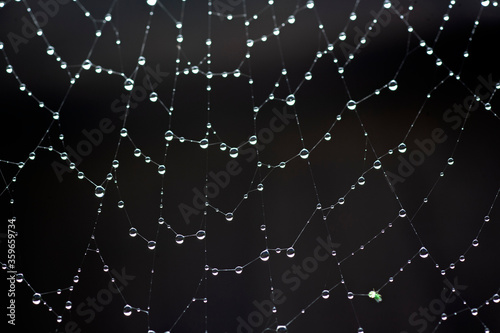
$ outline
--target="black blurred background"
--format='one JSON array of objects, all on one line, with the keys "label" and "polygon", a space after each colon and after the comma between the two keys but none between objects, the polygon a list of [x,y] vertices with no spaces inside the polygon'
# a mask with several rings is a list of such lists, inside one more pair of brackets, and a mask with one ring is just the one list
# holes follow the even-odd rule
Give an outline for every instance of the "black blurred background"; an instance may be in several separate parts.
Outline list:
[{"label": "black blurred background", "polygon": [[[355,21],[348,20],[356,1],[315,1],[314,9],[307,9],[305,1],[277,1],[270,7],[267,1],[214,1],[210,25],[207,3],[199,1],[158,1],[143,52],[147,64],[136,69],[151,8],[145,1],[24,2],[6,1],[0,12],[0,42],[18,78],[46,107],[21,90],[15,76],[0,70],[2,220],[17,217],[16,268],[62,319],[58,324],[55,314],[31,302],[33,291],[24,283],[16,284],[17,326],[10,331],[73,332],[166,332],[269,332],[299,316],[288,327],[288,332],[355,332],[362,326],[365,332],[432,332],[440,320],[437,311],[425,320],[419,309],[438,307],[447,280],[463,285],[458,299],[445,306],[449,318],[438,326],[436,332],[485,332],[485,325],[493,332],[500,330],[498,304],[483,305],[499,290],[498,201],[478,237],[479,247],[471,247],[495,198],[500,184],[499,121],[495,98],[474,103],[467,122],[448,110],[464,103],[484,79],[500,80],[496,42],[500,28],[500,9],[492,2],[483,9],[480,1],[457,1],[434,44],[449,3],[430,1],[394,1],[391,9],[383,10],[383,1],[360,0]],[[210,202],[210,207],[185,219],[179,207],[183,204],[192,207],[196,190],[203,192],[208,173],[224,171],[230,161],[236,161],[242,170]],[[221,141],[234,148],[272,123],[277,113],[296,114],[301,126],[293,119],[252,159],[255,147],[246,143],[235,160],[218,148]],[[336,243],[337,256],[321,262],[294,290],[283,274],[313,257],[319,239]],[[87,300],[108,289],[112,274],[103,270],[103,265],[133,277],[91,320],[76,309],[89,309]],[[69,165],[58,156],[89,140],[85,133],[96,133],[105,118],[109,129],[82,159],[70,157],[87,178],[79,180],[75,170],[53,168]],[[428,142],[436,128],[447,138],[391,188],[383,174],[400,175],[411,154],[422,149],[416,142]],[[57,10],[43,25],[43,33],[67,67],[48,54],[44,38],[26,36],[26,22],[33,22],[25,4],[35,13],[47,13],[46,3],[57,4]],[[134,76],[137,87],[149,78],[165,107],[136,92],[125,125],[122,118],[129,93],[123,87],[125,77]],[[290,247],[309,220],[295,246],[295,258],[271,251],[269,262],[257,261],[245,267],[241,275],[229,270],[214,276],[204,266],[233,269],[253,261],[266,246],[271,249]],[[383,15],[341,76],[338,71],[375,15],[382,10]],[[265,316],[256,304],[269,300],[271,286],[284,292],[276,313]],[[290,92],[285,77],[273,92],[285,63],[291,92],[300,84],[293,107],[283,101]],[[243,13],[259,16],[248,25],[248,34],[255,42],[248,60]],[[212,39],[210,71],[216,73],[207,92],[206,38]],[[392,275],[395,279],[381,290],[383,303],[358,295],[383,286]],[[278,26],[294,13],[295,22],[280,29],[279,42],[273,34],[273,12]],[[186,237],[183,244],[175,244],[175,233],[190,235],[206,229],[207,238]],[[263,322],[247,329],[240,322],[254,315],[260,312]],[[334,50],[315,60],[317,51],[325,51],[328,43],[318,25],[320,21]],[[331,290],[329,299],[320,299],[301,313],[317,297],[341,281],[341,272],[345,283]],[[423,245],[431,252],[428,259],[417,257],[400,271]],[[123,316],[124,304],[151,311]],[[113,16],[96,42],[96,33],[108,11]],[[396,151],[418,113],[418,117],[406,140],[407,152]],[[434,50],[429,56],[405,22]],[[177,135],[166,151],[164,135],[169,128]],[[104,198],[96,198],[93,183],[107,187]],[[341,118],[330,131],[332,140],[319,142],[341,113]],[[310,150],[309,160],[296,157],[303,145]],[[344,108],[349,99],[359,101],[356,112]],[[397,75],[398,90],[382,88]],[[208,133],[210,145],[205,151],[197,144]],[[382,155],[383,171],[369,168]],[[468,41],[479,11],[483,10],[472,40]],[[184,75],[183,71],[197,65],[201,73]],[[80,70],[87,57],[95,65],[89,70]],[[115,71],[111,74],[95,72],[96,65]],[[176,42],[182,12],[182,44]],[[164,178],[157,173],[157,164],[166,164]],[[255,122],[251,95],[260,109]],[[128,235],[131,225],[141,234],[133,239]],[[146,240],[156,240],[156,250],[148,250]],[[359,186],[356,181],[365,171],[366,184]],[[222,213],[234,211],[234,219],[228,222]],[[133,143],[118,132],[125,126]],[[161,72],[159,81],[145,67]],[[401,204],[408,216],[397,219]],[[266,168],[288,160],[285,168]],[[345,196],[345,204],[326,209]],[[255,190],[262,176],[265,191]],[[346,41],[337,40],[341,30],[347,33]],[[73,304],[71,311],[63,308],[68,298]],[[168,115],[176,82],[172,116]],[[144,156],[134,157],[134,148],[140,148]],[[2,236],[2,252],[7,253],[6,238]],[[81,74],[70,90],[70,78]],[[256,41],[264,34],[269,35],[267,42]],[[314,212],[319,200],[325,210]],[[469,311],[482,305],[476,317]],[[53,292],[74,285],[73,291]],[[31,151],[37,152],[34,161],[27,158]],[[107,173],[113,172],[113,181],[106,182]],[[263,104],[272,91],[276,98]],[[352,301],[347,298],[348,290],[356,294]],[[121,163],[116,170],[111,165],[115,159]],[[387,231],[367,244],[383,228]],[[182,47],[177,70],[178,44]],[[240,67],[241,77],[230,74]],[[167,224],[157,225],[160,214]],[[447,77],[450,70],[461,78]],[[51,111],[61,113],[56,122]],[[312,80],[303,80],[310,69]],[[22,169],[13,163],[27,162]],[[250,69],[254,85],[248,84]],[[116,206],[121,199],[126,208]],[[455,163],[446,165],[452,155]],[[419,210],[425,197],[429,201]],[[393,9],[404,15],[403,21]]]}]

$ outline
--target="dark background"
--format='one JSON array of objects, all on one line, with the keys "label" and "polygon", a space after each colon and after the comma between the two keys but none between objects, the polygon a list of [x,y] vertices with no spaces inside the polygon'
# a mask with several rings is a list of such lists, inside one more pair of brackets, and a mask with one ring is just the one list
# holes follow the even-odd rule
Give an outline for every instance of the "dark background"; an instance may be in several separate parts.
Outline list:
[{"label": "dark background", "polygon": [[[436,37],[449,4],[444,1],[405,1],[394,4],[417,34],[409,34],[405,22],[388,9],[341,76],[337,73],[375,13],[382,9],[383,1],[360,0],[355,21],[348,21],[355,1],[316,1],[313,11],[305,8],[305,1],[276,1],[272,9],[265,1],[214,1],[215,10],[235,18],[212,16],[210,26],[212,73],[230,72],[240,67],[241,78],[213,76],[210,95],[206,90],[207,78],[201,74],[182,75],[183,70],[195,65],[206,73],[207,3],[187,0],[184,10],[183,37],[172,117],[168,115],[175,80],[178,32],[174,22],[181,20],[182,1],[158,1],[143,52],[148,66],[167,73],[155,90],[166,107],[137,94],[125,125],[130,136],[119,142],[127,93],[122,86],[126,77],[134,76],[139,87],[148,74],[143,67],[136,68],[151,7],[144,1],[86,1],[62,3],[42,27],[46,39],[26,36],[26,22],[32,22],[25,5],[34,13],[48,12],[35,1],[7,1],[0,11],[0,40],[4,43],[2,67],[12,64],[17,77],[0,70],[2,221],[17,217],[16,269],[30,282],[16,284],[17,326],[10,331],[66,332],[72,320],[82,332],[166,332],[238,332],[239,317],[245,319],[259,311],[255,304],[269,299],[270,287],[283,291],[285,300],[252,331],[272,331],[299,315],[288,327],[289,332],[356,332],[360,325],[367,332],[433,332],[479,332],[500,330],[498,304],[483,305],[499,290],[498,201],[489,214],[492,221],[484,223],[500,184],[499,125],[496,97],[475,104],[462,132],[463,117],[447,118],[447,110],[463,103],[481,83],[479,77],[500,81],[496,43],[500,29],[500,9],[492,4],[484,8],[473,38],[468,41],[481,6],[480,1],[456,1],[436,42]],[[185,221],[179,209],[180,203],[193,207],[194,188],[203,191],[208,173],[224,170],[232,158],[218,147],[221,141],[234,148],[271,124],[274,112],[297,113],[300,128],[294,119],[259,152],[259,159],[249,158],[254,146],[243,145],[236,160],[242,171],[210,201],[211,207]],[[79,181],[76,170],[56,175],[53,163],[68,166],[58,155],[86,141],[85,131],[94,133],[103,119],[110,119],[113,129],[81,160],[71,157],[87,178]],[[91,321],[75,309],[108,288],[111,274],[102,270],[103,265],[134,277]],[[312,257],[319,238],[338,244],[337,256],[321,262],[294,291],[282,274]],[[402,163],[422,149],[416,142],[429,141],[435,128],[444,130],[445,140],[401,181],[389,186],[385,175],[402,173]],[[411,314],[438,303],[447,280],[463,285],[460,298],[445,306],[449,318],[438,326],[439,315],[414,323]],[[252,40],[273,32],[273,11],[279,25],[294,13],[296,22],[281,29],[278,42],[274,35],[250,48],[251,58],[241,65],[247,51],[244,19],[245,5],[248,15],[260,14],[247,29]],[[271,251],[269,262],[257,261],[245,267],[241,275],[229,270],[214,276],[203,267],[232,268],[252,262],[266,246],[271,249],[290,247],[309,220],[307,227],[295,245],[295,258]],[[276,99],[263,104],[281,74],[284,61],[291,92],[300,84],[294,107],[283,103],[290,90],[284,77],[274,92]],[[80,69],[90,50],[92,63],[114,71],[112,75]],[[335,49],[315,61],[316,51],[326,49],[325,37],[318,28],[319,20]],[[381,304],[361,295],[382,287],[392,275],[395,281],[383,286]],[[204,241],[188,236],[181,245],[175,243],[175,234],[192,235],[201,229],[208,232]],[[169,129],[187,141],[173,140],[166,151],[164,133]],[[95,33],[108,11],[113,15],[95,44]],[[45,54],[49,44],[69,67],[63,71],[55,57]],[[320,299],[301,314],[323,291],[341,282],[346,282],[332,289],[328,300]],[[31,303],[33,292],[39,292],[52,309]],[[125,304],[151,312],[123,316]],[[204,137],[210,121],[209,148],[202,151],[197,142]],[[407,152],[396,152],[418,113],[418,117],[406,140]],[[39,108],[38,101],[19,89],[20,81],[48,108]],[[341,113],[343,119],[331,129],[332,140],[319,142]],[[103,199],[94,196],[95,183],[107,187]],[[311,151],[308,161],[296,156],[304,144]],[[434,50],[431,56],[418,43],[417,33]],[[356,112],[344,108],[349,99],[360,100]],[[431,252],[426,260],[416,255],[422,244]],[[395,77],[399,86],[395,92],[383,87]],[[383,170],[370,169],[373,162],[382,155]],[[252,93],[258,106],[263,105],[254,123]],[[132,155],[136,146],[154,163]],[[156,163],[166,165],[165,177],[158,176]],[[229,223],[221,212],[234,211],[234,219]],[[160,214],[175,232],[157,223]],[[156,250],[148,251],[147,240],[157,240]],[[141,235],[131,239],[129,227],[136,227]],[[302,80],[314,61],[311,81]],[[347,38],[344,43],[336,38],[345,27]],[[24,38],[16,47],[10,42],[14,35]],[[81,74],[67,95],[70,78]],[[366,185],[360,186],[355,182],[365,172]],[[314,209],[320,201],[326,220]],[[287,160],[286,168],[266,168]],[[68,298],[73,302],[73,310],[63,309]],[[345,204],[326,209],[345,196]],[[114,158],[121,162],[116,171],[110,166]],[[264,192],[254,190],[263,177]],[[196,301],[186,308],[193,298],[207,298],[207,303]],[[60,110],[60,120],[55,122],[51,113]],[[250,68],[254,82],[252,91],[248,83]],[[480,307],[478,316],[472,316],[469,309]],[[3,253],[7,251],[5,235],[1,238]],[[402,206],[408,216],[396,218]],[[110,171],[118,182],[105,180]],[[461,77],[447,79],[449,70]],[[485,110],[484,102],[491,102],[492,111]],[[31,151],[37,152],[34,161],[27,158]],[[125,201],[125,209],[116,207],[119,200]],[[348,290],[356,294],[352,301],[347,298]],[[479,247],[470,247],[477,236]],[[22,169],[13,163],[27,162]],[[435,66],[437,56],[444,64]],[[212,111],[207,112],[208,95]],[[446,165],[452,155],[455,163]],[[63,317],[58,324],[55,313]]]}]

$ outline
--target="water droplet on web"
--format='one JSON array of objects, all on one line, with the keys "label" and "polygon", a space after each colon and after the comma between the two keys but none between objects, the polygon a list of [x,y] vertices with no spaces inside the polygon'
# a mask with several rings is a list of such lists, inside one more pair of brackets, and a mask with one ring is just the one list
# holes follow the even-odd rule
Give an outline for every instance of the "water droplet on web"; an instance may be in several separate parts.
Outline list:
[{"label": "water droplet on web", "polygon": [[238,156],[239,152],[238,148],[232,147],[234,148],[230,148],[229,153],[230,157],[235,158]]},{"label": "water droplet on web", "polygon": [[291,247],[286,250],[286,255],[290,258],[294,257],[295,255],[295,251],[293,247]]},{"label": "water droplet on web", "polygon": [[118,204],[118,208],[120,208],[120,209],[124,207],[124,201],[118,201],[117,206]]},{"label": "water droplet on web", "polygon": [[205,230],[199,230],[196,234],[196,236],[198,240],[202,240],[205,239],[206,235],[206,234]]},{"label": "water droplet on web", "polygon": [[278,325],[276,331],[278,333],[286,333],[288,332],[287,327],[286,325]]},{"label": "water droplet on web", "polygon": [[324,136],[324,138],[326,141],[330,141],[331,139],[331,134],[330,133],[326,133]]},{"label": "water droplet on web", "polygon": [[237,266],[235,269],[236,274],[241,274],[243,270],[244,269],[240,266]]},{"label": "water droplet on web", "polygon": [[321,294],[322,298],[324,299],[328,299],[330,295],[329,290],[323,290]]},{"label": "water droplet on web", "polygon": [[129,236],[132,237],[136,237],[137,235],[137,229],[133,227],[132,226],[129,230]]},{"label": "water droplet on web", "polygon": [[500,301],[500,295],[498,294],[494,294],[492,298],[493,302],[495,303],[499,303]]},{"label": "water droplet on web", "polygon": [[352,292],[348,292],[347,295],[348,299],[353,299],[354,298],[354,294]]},{"label": "water droplet on web", "polygon": [[342,197],[338,199],[338,204],[343,205],[345,203],[345,199],[346,198]]},{"label": "water droplet on web", "polygon": [[342,41],[344,41],[346,38],[346,33],[344,32],[342,32],[340,33],[338,38]]},{"label": "water droplet on web", "polygon": [[481,0],[481,5],[485,7],[489,6],[490,2],[489,0],[483,0],[482,2]]},{"label": "water droplet on web", "polygon": [[154,241],[148,241],[148,244],[147,245],[149,250],[154,250],[156,246],[156,242]]},{"label": "water droplet on web", "polygon": [[472,242],[472,244],[475,248],[476,247],[479,245],[479,241],[476,239],[475,238]]},{"label": "water droplet on web", "polygon": [[292,94],[291,94],[286,97],[286,101],[287,105],[291,106],[294,105],[296,100],[294,95]]},{"label": "water droplet on web", "polygon": [[112,163],[112,167],[116,169],[117,168],[119,167],[119,161],[117,160],[113,160]]},{"label": "water droplet on web", "polygon": [[80,276],[76,275],[73,277],[73,282],[76,283],[80,282],[79,281],[79,277]]},{"label": "water droplet on web", "polygon": [[225,143],[221,143],[219,147],[221,151],[225,151],[227,149],[227,145]]},{"label": "water droplet on web", "polygon": [[349,100],[347,103],[347,107],[349,110],[353,110],[356,109],[356,105],[357,103],[353,100]]},{"label": "water droplet on web", "polygon": [[41,294],[37,293],[36,292],[33,296],[32,300],[33,304],[37,305],[40,304],[41,300]]},{"label": "water droplet on web", "polygon": [[358,184],[360,185],[364,185],[365,183],[365,178],[362,176],[358,178]]},{"label": "water droplet on web", "polygon": [[128,78],[127,78],[124,83],[124,87],[127,91],[131,91],[133,89],[134,85],[134,81],[132,79]]},{"label": "water droplet on web", "polygon": [[310,9],[314,8],[314,1],[312,0],[308,0],[306,4],[306,6],[309,10]]},{"label": "water droplet on web", "polygon": [[403,209],[402,208],[399,212],[399,216],[401,217],[405,217],[406,215],[406,211]]},{"label": "water droplet on web", "polygon": [[105,193],[105,189],[101,186],[97,186],[95,189],[95,196],[99,198],[102,198],[103,197]]},{"label": "water droplet on web", "polygon": [[62,316],[58,315],[56,321],[59,323],[63,322],[62,321]]},{"label": "water droplet on web", "polygon": [[299,154],[302,159],[307,159],[309,156],[309,152],[308,150],[304,148],[304,149],[301,150]]},{"label": "water droplet on web", "polygon": [[356,20],[357,16],[355,12],[353,12],[349,15],[351,16],[349,17],[351,21],[352,21]]},{"label": "water droplet on web", "polygon": [[[170,141],[172,140],[174,135],[172,131],[171,130],[167,130],[169,131],[166,131],[165,136],[165,140]],[[207,141],[207,146],[208,144],[208,139]],[[201,141],[200,144],[201,146]]]},{"label": "water droplet on web", "polygon": [[127,305],[124,306],[123,311],[124,315],[126,316],[130,316],[132,313],[132,308],[131,306],[127,304]]},{"label": "water droplet on web", "polygon": [[72,302],[71,301],[67,301],[65,305],[65,308],[69,310],[70,309],[72,308]]},{"label": "water droplet on web", "polygon": [[146,62],[146,60],[144,56],[140,56],[138,59],[138,63],[140,66],[144,66]]},{"label": "water droplet on web", "polygon": [[177,234],[175,237],[175,242],[178,244],[183,244],[184,242],[185,237],[181,234]]},{"label": "water droplet on web", "polygon": [[423,258],[427,258],[429,255],[428,250],[424,247],[422,247],[419,252],[420,257]]},{"label": "water droplet on web", "polygon": [[88,59],[87,59],[83,62],[82,67],[85,70],[89,70],[91,68],[92,62]]},{"label": "water droplet on web", "polygon": [[395,80],[391,80],[388,85],[389,89],[392,91],[393,91],[397,90],[398,86],[397,81]]},{"label": "water droplet on web", "polygon": [[453,158],[449,158],[447,162],[449,166],[450,165],[453,165],[454,163],[454,159]]},{"label": "water droplet on web", "polygon": [[36,154],[34,152],[30,152],[29,157],[30,160],[34,160],[36,156]]},{"label": "water droplet on web", "polygon": [[228,221],[232,221],[233,219],[233,213],[229,212],[230,213],[226,213],[225,216],[226,220]]},{"label": "water droplet on web", "polygon": [[24,278],[23,274],[22,273],[18,273],[17,275],[16,273],[16,282],[20,283],[23,282]]},{"label": "water droplet on web", "polygon": [[380,169],[382,165],[381,164],[380,160],[376,160],[373,164],[373,167],[376,169]]},{"label": "water droplet on web", "polygon": [[477,308],[473,308],[471,309],[471,313],[473,316],[477,316],[478,314],[478,309]]},{"label": "water droplet on web", "polygon": [[141,150],[137,148],[137,149],[134,150],[134,156],[136,157],[140,157],[141,155]]},{"label": "water droplet on web", "polygon": [[485,216],[484,219],[485,222],[489,222],[490,221],[490,217],[489,216]]},{"label": "water droplet on web", "polygon": [[257,136],[253,135],[249,138],[249,141],[248,141],[251,145],[255,145],[257,142]]},{"label": "water droplet on web", "polygon": [[176,39],[178,43],[182,43],[183,41],[183,35],[181,34],[179,34]]},{"label": "water droplet on web", "polygon": [[149,96],[150,101],[152,102],[156,102],[158,99],[158,94],[155,92],[151,92]]},{"label": "water droplet on web", "polygon": [[398,146],[398,150],[401,154],[402,153],[406,152],[407,148],[405,143],[400,143]]},{"label": "water droplet on web", "polygon": [[165,165],[159,165],[158,168],[158,173],[161,175],[165,174],[166,169]]},{"label": "water droplet on web", "polygon": [[207,148],[209,143],[208,140],[209,139],[204,138],[206,139],[202,139],[199,143],[199,144],[202,149],[206,149]]},{"label": "water droplet on web", "polygon": [[106,272],[110,271],[109,270],[109,266],[108,265],[104,265],[103,267],[103,271]]},{"label": "water droplet on web", "polygon": [[260,259],[263,261],[267,261],[269,259],[270,255],[269,251],[266,249],[267,250],[263,250],[260,254]]},{"label": "water droplet on web", "polygon": [[77,175],[78,179],[83,179],[84,177],[84,173],[80,171]]},{"label": "water droplet on web", "polygon": [[291,14],[288,18],[288,23],[290,24],[294,24],[295,22],[295,17],[292,15]]},{"label": "water droplet on web", "polygon": [[361,327],[358,328],[358,333],[364,333],[364,329]]},{"label": "water droplet on web", "polygon": [[48,55],[54,55],[55,51],[53,46],[48,46],[47,49],[47,51],[46,51]]},{"label": "water droplet on web", "polygon": [[305,78],[306,80],[310,80],[312,79],[312,75],[311,72],[306,72],[305,74]]}]

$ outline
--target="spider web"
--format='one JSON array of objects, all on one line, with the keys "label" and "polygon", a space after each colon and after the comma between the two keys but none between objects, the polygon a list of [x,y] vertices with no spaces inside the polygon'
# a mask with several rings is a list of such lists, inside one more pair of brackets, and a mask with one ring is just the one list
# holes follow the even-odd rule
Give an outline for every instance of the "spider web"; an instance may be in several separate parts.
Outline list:
[{"label": "spider web", "polygon": [[495,100],[500,78],[495,43],[499,29],[500,15],[497,1],[272,1],[218,0],[205,3],[190,1],[10,1],[0,2],[2,70],[2,151],[1,155],[3,243],[2,262],[10,304],[15,300],[15,331],[82,332],[332,332],[496,332],[499,328],[498,194],[500,190],[499,119]]}]

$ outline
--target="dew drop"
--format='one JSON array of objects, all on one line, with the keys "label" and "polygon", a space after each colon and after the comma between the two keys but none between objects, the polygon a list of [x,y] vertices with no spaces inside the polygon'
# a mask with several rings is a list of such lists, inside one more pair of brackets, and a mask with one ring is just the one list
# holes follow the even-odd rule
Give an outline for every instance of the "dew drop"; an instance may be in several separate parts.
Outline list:
[{"label": "dew drop", "polygon": [[97,186],[95,189],[95,196],[99,198],[102,198],[103,197],[105,193],[105,189],[101,186]]},{"label": "dew drop", "polygon": [[199,144],[202,149],[206,149],[207,148],[209,143],[208,140],[209,139],[204,138],[206,139],[202,139],[199,143]]},{"label": "dew drop", "polygon": [[322,298],[324,299],[328,299],[330,295],[329,291],[327,290],[323,290],[321,294]]},{"label": "dew drop", "polygon": [[[165,136],[165,140],[170,141],[172,140],[174,135],[172,131],[171,130],[167,130],[169,131],[166,131]],[[208,146],[208,139],[206,142]],[[200,145],[201,147],[201,143],[200,141]]]},{"label": "dew drop", "polygon": [[347,103],[347,107],[349,110],[353,110],[356,109],[356,105],[357,103],[353,100],[349,100]]},{"label": "dew drop", "polygon": [[476,247],[480,244],[479,243],[477,239],[474,239],[472,243],[473,246]]},{"label": "dew drop", "polygon": [[495,303],[499,303],[500,301],[500,295],[498,294],[494,294],[492,298],[493,302]]},{"label": "dew drop", "polygon": [[428,250],[424,247],[422,247],[419,252],[420,257],[423,258],[427,258],[429,255]]},{"label": "dew drop", "polygon": [[235,158],[238,156],[239,152],[238,148],[234,147],[232,148],[230,148],[229,153],[230,157]]},{"label": "dew drop", "polygon": [[263,261],[267,261],[269,259],[270,255],[269,251],[266,249],[267,250],[263,250],[260,254],[260,259]]},{"label": "dew drop", "polygon": [[401,217],[405,217],[406,215],[406,211],[403,209],[402,208],[399,212],[399,216]]},{"label": "dew drop", "polygon": [[185,237],[181,234],[177,234],[175,237],[175,242],[178,244],[183,244],[184,242]]},{"label": "dew drop", "polygon": [[255,145],[257,142],[257,136],[254,135],[250,137],[248,142],[252,145]]},{"label": "dew drop", "polygon": [[354,294],[352,292],[348,292],[347,295],[348,299],[353,299],[354,298]]},{"label": "dew drop", "polygon": [[478,309],[477,308],[473,308],[471,309],[471,313],[473,316],[477,316],[478,314]]},{"label": "dew drop", "polygon": [[134,85],[134,81],[132,79],[128,78],[127,78],[124,83],[124,87],[127,91],[131,91],[133,89]]},{"label": "dew drop", "polygon": [[37,293],[36,292],[33,296],[32,300],[33,304],[38,305],[40,304],[41,300],[41,294]]},{"label": "dew drop", "polygon": [[308,150],[304,148],[304,149],[301,150],[299,154],[302,159],[307,159],[309,156],[309,152]]},{"label": "dew drop", "polygon": [[405,153],[407,149],[406,144],[404,143],[400,143],[398,146],[398,151],[401,153]]},{"label": "dew drop", "polygon": [[159,165],[158,168],[158,172],[160,175],[164,175],[166,171],[166,169],[165,165]]},{"label": "dew drop", "polygon": [[82,68],[85,70],[89,70],[91,67],[92,63],[91,61],[87,59],[87,60],[84,61],[82,65]]},{"label": "dew drop", "polygon": [[154,250],[156,246],[156,242],[154,241],[148,241],[148,245],[147,245],[149,250]]},{"label": "dew drop", "polygon": [[380,160],[376,160],[373,164],[373,167],[376,169],[380,169],[382,165],[381,164]]},{"label": "dew drop", "polygon": [[330,141],[331,139],[331,134],[330,133],[326,133],[324,136],[324,138],[326,141]]},{"label": "dew drop", "polygon": [[241,274],[243,270],[244,269],[240,266],[237,266],[235,269],[236,274]]},{"label": "dew drop", "polygon": [[205,230],[199,230],[196,234],[196,236],[198,240],[202,240],[205,239],[206,235],[206,234]]},{"label": "dew drop", "polygon": [[137,149],[134,150],[134,156],[136,157],[140,157],[141,155],[141,150],[137,148]]},{"label": "dew drop", "polygon": [[287,257],[291,258],[295,256],[295,251],[293,247],[291,247],[287,249],[286,252]]},{"label": "dew drop", "polygon": [[155,92],[151,92],[149,96],[150,101],[154,103],[155,102],[158,100],[158,94]]},{"label": "dew drop", "polygon": [[362,176],[358,178],[358,184],[360,185],[364,185],[366,181],[364,177]]},{"label": "dew drop", "polygon": [[229,212],[230,213],[226,213],[225,216],[226,220],[228,221],[232,221],[234,216],[233,217],[233,213]]},{"label": "dew drop", "polygon": [[305,78],[306,80],[310,80],[312,79],[312,75],[311,72],[306,72],[305,74]]},{"label": "dew drop", "polygon": [[130,316],[132,313],[132,308],[131,306],[127,304],[127,305],[124,306],[123,311],[124,315],[126,316]]},{"label": "dew drop", "polygon": [[129,230],[129,236],[132,237],[136,237],[137,235],[137,229],[133,227],[132,226]]},{"label": "dew drop", "polygon": [[65,308],[69,310],[72,308],[72,303],[71,301],[67,301],[65,305]]},{"label": "dew drop", "polygon": [[397,90],[398,86],[397,81],[395,80],[391,80],[388,85],[389,89],[392,91],[393,91]]},{"label": "dew drop", "polygon": [[453,158],[449,158],[447,161],[448,165],[453,165],[454,163],[454,159]]},{"label": "dew drop", "polygon": [[296,100],[294,95],[292,94],[291,94],[286,97],[286,101],[287,105],[292,106],[294,105]]}]

